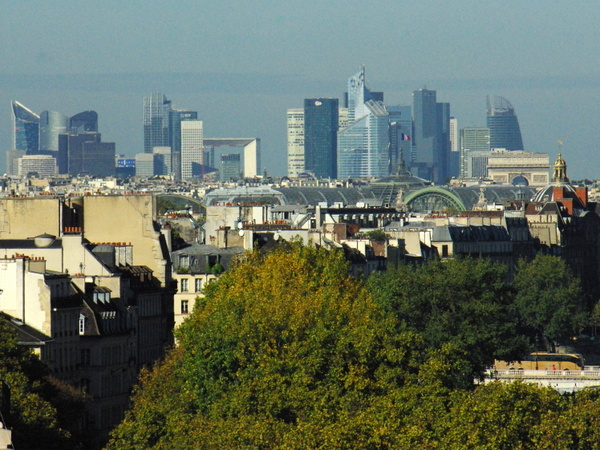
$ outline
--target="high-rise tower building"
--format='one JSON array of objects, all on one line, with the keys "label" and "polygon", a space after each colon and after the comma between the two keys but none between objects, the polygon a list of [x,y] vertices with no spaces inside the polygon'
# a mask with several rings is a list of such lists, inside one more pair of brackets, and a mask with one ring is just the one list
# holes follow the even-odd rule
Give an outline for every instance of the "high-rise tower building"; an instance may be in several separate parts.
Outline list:
[{"label": "high-rise tower building", "polygon": [[287,150],[288,172],[288,176],[293,177],[297,177],[300,173],[304,172],[304,110],[300,108],[295,108],[293,109],[288,109],[286,117],[287,129]]},{"label": "high-rise tower building", "polygon": [[39,138],[40,116],[27,108],[17,101],[12,101],[11,104],[13,123],[13,150],[23,150],[30,154],[36,153],[39,149]]},{"label": "high-rise tower building", "polygon": [[236,181],[240,178],[241,170],[241,159],[240,154],[234,153],[229,154],[221,154],[220,161],[219,176],[221,182],[229,182]]},{"label": "high-rise tower building", "polygon": [[170,146],[169,126],[169,122],[171,107],[171,101],[167,100],[166,96],[161,93],[154,93],[149,96],[144,98],[143,116],[144,138],[144,153],[153,153],[153,147],[161,147]]},{"label": "high-rise tower building", "polygon": [[85,132],[80,134],[64,133],[59,135],[58,168],[60,173],[68,173],[72,175],[76,175],[83,174],[101,176],[111,176],[115,174],[115,142],[102,142],[100,133],[96,132]]},{"label": "high-rise tower building", "polygon": [[98,132],[98,114],[94,111],[83,111],[71,117],[69,123],[69,131],[77,134],[85,132]]},{"label": "high-rise tower building", "polygon": [[365,68],[363,65],[359,72],[348,79],[347,96],[348,120],[350,124],[365,116],[369,113],[365,105],[366,102],[373,99],[371,93],[367,88],[365,84]]},{"label": "high-rise tower building", "polygon": [[465,127],[460,130],[461,177],[466,178],[472,178],[487,177],[487,162],[490,150],[490,130],[486,127]]},{"label": "high-rise tower building", "polygon": [[190,179],[194,174],[194,166],[201,167],[204,163],[204,151],[203,128],[203,122],[197,120],[181,121],[181,179]]},{"label": "high-rise tower building", "polygon": [[413,151],[410,164],[411,170],[415,175],[432,181],[437,184],[443,184],[451,174],[449,170],[450,154],[450,103],[438,103],[436,97],[436,91],[424,89],[413,91]]},{"label": "high-rise tower building", "polygon": [[337,137],[339,125],[339,100],[331,98],[319,98],[315,99],[305,99],[304,104],[304,169],[312,173],[319,178],[336,178],[337,174]]},{"label": "high-rise tower building", "polygon": [[[388,175],[389,146],[390,142],[389,129],[389,115],[383,103],[375,100],[365,84],[365,69],[363,65],[358,73],[348,79],[348,126],[338,132],[338,178],[380,178]],[[382,98],[382,94],[378,94],[377,98]]]},{"label": "high-rise tower building", "polygon": [[58,146],[59,134],[67,132],[67,129],[69,125],[69,117],[57,111],[43,111],[40,115],[39,140],[39,149],[42,151],[47,151],[58,152]]},{"label": "high-rise tower building", "polygon": [[492,149],[501,148],[512,151],[524,149],[519,123],[513,107],[509,101],[502,97],[498,96],[487,96],[487,126],[490,130],[490,146]]},{"label": "high-rise tower building", "polygon": [[169,117],[169,135],[171,151],[171,165],[175,179],[181,179],[181,122],[186,121],[198,120],[198,111],[180,110],[171,110]]},{"label": "high-rise tower building", "polygon": [[389,159],[390,163],[390,173],[396,173],[398,169],[398,165],[401,158],[405,161],[409,158],[411,153],[412,123],[411,106],[388,106],[387,109],[389,115],[390,129],[390,155]]}]

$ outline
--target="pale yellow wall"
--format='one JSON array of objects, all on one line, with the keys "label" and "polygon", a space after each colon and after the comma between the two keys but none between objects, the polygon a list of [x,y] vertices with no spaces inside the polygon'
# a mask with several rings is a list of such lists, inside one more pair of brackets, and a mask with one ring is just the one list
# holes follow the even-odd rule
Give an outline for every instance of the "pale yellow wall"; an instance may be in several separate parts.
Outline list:
[{"label": "pale yellow wall", "polygon": [[[159,240],[160,233],[154,230],[153,221],[156,209],[154,196],[150,195],[137,195],[133,196],[93,196],[70,199],[71,206],[83,205],[83,219],[84,237],[93,243],[112,242],[124,242],[133,244],[133,265],[147,265],[164,285],[167,274],[166,270],[167,260],[163,259],[163,255]],[[57,199],[33,198],[0,199],[0,239],[25,239],[47,233],[61,237],[61,202]],[[52,270],[63,270],[68,269],[70,273],[80,272],[80,263],[85,265],[86,273],[90,272],[94,275],[105,275],[92,256],[86,253],[81,247],[80,242],[71,242],[72,236],[65,236],[65,254],[63,267],[59,269],[55,254],[51,256],[47,250],[37,249],[31,256],[46,256],[51,260],[48,268]],[[81,239],[76,235],[75,241]]]},{"label": "pale yellow wall", "polygon": [[60,233],[60,222],[59,218],[60,210],[60,203],[58,199],[46,198],[4,198],[0,200],[0,239],[24,239],[30,237],[34,237],[46,233],[58,236]]},{"label": "pale yellow wall", "polygon": [[71,274],[83,273],[90,276],[95,276],[97,275],[106,276],[111,274],[96,258],[89,249],[83,246],[81,234],[74,234],[72,235],[64,235],[62,239],[63,249],[64,254],[62,272],[67,271]]},{"label": "pale yellow wall", "polygon": [[151,195],[133,195],[131,196],[95,196],[83,197],[83,219],[84,237],[93,243],[100,243],[123,242],[133,244],[133,265],[146,265],[153,271],[155,276],[164,284],[166,275],[166,261],[163,256],[159,241],[160,233],[154,230],[153,221],[156,209],[155,204],[155,198]]}]

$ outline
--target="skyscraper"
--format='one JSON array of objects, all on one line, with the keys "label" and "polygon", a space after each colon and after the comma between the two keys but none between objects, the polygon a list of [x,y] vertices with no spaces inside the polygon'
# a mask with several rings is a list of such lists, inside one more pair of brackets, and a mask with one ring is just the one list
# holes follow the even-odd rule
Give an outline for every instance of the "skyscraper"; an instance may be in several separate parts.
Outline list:
[{"label": "skyscraper", "polygon": [[490,150],[490,130],[486,127],[465,127],[460,130],[461,177],[466,178],[470,178],[487,177],[487,160]]},{"label": "skyscraper", "polygon": [[458,124],[458,120],[454,117],[450,117],[449,122],[449,134],[450,148],[449,157],[447,165],[447,176],[452,177],[459,177],[461,172],[460,167],[460,142]]},{"label": "skyscraper", "polygon": [[171,151],[171,165],[175,179],[181,179],[181,122],[185,121],[196,120],[198,119],[198,115],[197,111],[181,110],[171,110],[169,114],[169,136]]},{"label": "skyscraper", "polygon": [[347,96],[348,120],[350,124],[367,115],[368,113],[365,103],[370,100],[372,100],[371,92],[367,88],[365,82],[365,67],[361,66],[360,71],[348,79]]},{"label": "skyscraper", "polygon": [[181,179],[190,179],[194,174],[194,166],[198,167],[204,164],[203,122],[197,120],[181,121]]},{"label": "skyscraper", "polygon": [[36,153],[39,149],[39,135],[40,119],[39,115],[30,110],[20,103],[16,101],[11,101],[13,124],[13,150],[23,150],[30,154]]},{"label": "skyscraper", "polygon": [[513,107],[508,100],[499,96],[487,96],[487,126],[490,130],[490,147],[493,149],[498,148],[502,148],[513,151],[518,150],[524,150],[522,138],[519,123]]},{"label": "skyscraper", "polygon": [[341,130],[338,135],[338,178],[378,178],[388,175],[389,146],[390,142],[389,129],[389,115],[383,103],[379,101],[375,101],[370,91],[365,87],[365,70],[363,65],[358,73],[348,79],[348,127]]},{"label": "skyscraper", "polygon": [[437,103],[435,90],[420,89],[413,92],[413,151],[410,164],[411,170],[415,175],[432,181],[437,184],[442,184],[450,174],[448,170],[450,158],[450,105],[446,103]]},{"label": "skyscraper", "polygon": [[69,123],[69,131],[77,134],[85,132],[98,132],[98,114],[94,111],[83,111],[71,117]]},{"label": "skyscraper", "polygon": [[305,170],[314,173],[314,175],[320,178],[335,178],[337,175],[337,136],[339,124],[339,100],[331,98],[319,98],[315,99],[305,99],[304,104],[304,164]]},{"label": "skyscraper", "polygon": [[287,129],[287,147],[288,175],[291,177],[297,177],[300,173],[304,172],[304,110],[300,108],[296,108],[292,109],[288,109],[286,117]]},{"label": "skyscraper", "polygon": [[43,111],[40,115],[39,140],[39,149],[42,151],[47,151],[58,152],[58,139],[59,134],[67,132],[67,129],[69,125],[69,118],[65,115],[57,111]]},{"label": "skyscraper", "polygon": [[172,151],[171,147],[154,147],[153,151],[154,161],[154,175],[172,175],[173,171],[171,163],[172,163]]},{"label": "skyscraper", "polygon": [[171,107],[171,101],[167,100],[166,96],[161,93],[154,93],[149,96],[144,98],[143,116],[144,136],[144,153],[152,153],[154,147],[161,147],[170,146],[169,126],[169,122]]},{"label": "skyscraper", "polygon": [[412,123],[411,106],[388,106],[387,109],[389,115],[390,129],[390,155],[389,159],[390,163],[390,173],[397,173],[400,157],[406,162],[407,158],[410,158],[411,150]]},{"label": "skyscraper", "polygon": [[95,132],[86,132],[81,134],[63,133],[59,135],[59,144],[58,159],[59,173],[68,173],[72,175],[84,174],[100,176],[110,176],[115,174],[115,142],[101,142],[101,133]]},{"label": "skyscraper", "polygon": [[230,153],[226,154],[221,154],[220,158],[221,162],[219,170],[220,182],[229,182],[236,181],[240,178],[241,168],[241,161],[240,154],[234,153]]}]

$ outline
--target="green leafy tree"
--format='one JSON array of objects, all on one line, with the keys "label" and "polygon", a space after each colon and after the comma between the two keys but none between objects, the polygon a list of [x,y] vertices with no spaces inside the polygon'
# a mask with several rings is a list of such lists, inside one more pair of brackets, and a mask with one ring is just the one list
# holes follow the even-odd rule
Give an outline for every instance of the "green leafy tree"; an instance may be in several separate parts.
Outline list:
[{"label": "green leafy tree", "polygon": [[395,322],[397,332],[408,330],[421,334],[429,345],[437,349],[450,342],[464,351],[464,356],[472,365],[464,375],[455,380],[463,385],[470,382],[496,359],[515,359],[527,351],[526,341],[516,333],[516,316],[512,296],[505,282],[505,268],[488,260],[464,258],[418,266],[401,266],[384,274],[376,274],[370,278],[368,286],[376,302],[386,310]]},{"label": "green leafy tree", "polygon": [[382,230],[380,229],[376,229],[368,231],[367,232],[363,234],[366,238],[377,241],[386,241],[389,237],[389,235]]},{"label": "green leafy tree", "polygon": [[584,389],[567,399],[569,404],[568,410],[554,409],[545,414],[541,422],[532,429],[532,442],[534,447],[540,449],[568,450],[573,449],[591,449],[598,448],[600,441],[600,392],[595,389]]},{"label": "green leafy tree", "polygon": [[582,300],[583,296],[579,279],[574,276],[562,258],[539,254],[531,261],[523,260],[519,263],[514,283],[515,293],[515,300],[523,325],[531,330],[539,343],[540,339],[549,341],[551,346],[554,341],[570,337],[579,332],[580,328],[585,324],[585,313],[582,306]]},{"label": "green leafy tree", "polygon": [[567,398],[550,389],[531,385],[494,383],[473,388],[473,376],[494,358],[524,351],[523,340],[515,334],[516,318],[511,290],[505,286],[503,268],[482,260],[461,260],[421,267],[400,267],[398,271],[372,278],[366,283],[350,277],[342,254],[290,244],[265,254],[247,254],[205,290],[206,297],[199,299],[189,319],[177,330],[179,346],[151,371],[144,371],[133,397],[133,407],[112,434],[108,449],[201,448],[536,448],[546,439],[563,436],[552,429],[552,418],[562,417],[566,448],[593,448],[597,398],[587,393]]},{"label": "green leafy tree", "polygon": [[[10,407],[7,412],[9,417],[4,417],[6,424],[12,431],[12,438],[15,448],[40,449],[77,448],[78,440],[74,433],[76,422],[82,413],[84,399],[74,390],[50,376],[49,368],[27,348],[18,345],[16,336],[4,318],[0,318],[0,379],[9,387]],[[7,401],[7,397],[3,395],[2,402]],[[5,390],[2,394],[9,394]]]},{"label": "green leafy tree", "polygon": [[546,414],[553,410],[556,414],[568,414],[566,401],[555,389],[518,382],[508,383],[495,382],[478,387],[473,393],[462,392],[454,397],[449,413],[442,420],[437,422],[436,434],[439,438],[439,448],[456,449],[472,448],[483,449],[521,449],[538,448],[533,445],[532,429],[542,423]]},{"label": "green leafy tree", "polygon": [[[452,371],[438,351],[429,351],[422,337],[412,332],[395,333],[387,316],[373,301],[361,282],[348,276],[348,266],[341,253],[313,249],[294,244],[263,255],[249,254],[208,287],[189,318],[178,330],[178,346],[164,363],[144,375],[134,397],[133,407],[122,424],[113,433],[109,448],[223,448],[284,446],[316,448],[395,445],[398,433],[415,409],[406,407],[409,396],[414,407],[419,404],[419,396],[448,394],[444,378]],[[413,386],[413,390],[402,391],[406,386]]]}]

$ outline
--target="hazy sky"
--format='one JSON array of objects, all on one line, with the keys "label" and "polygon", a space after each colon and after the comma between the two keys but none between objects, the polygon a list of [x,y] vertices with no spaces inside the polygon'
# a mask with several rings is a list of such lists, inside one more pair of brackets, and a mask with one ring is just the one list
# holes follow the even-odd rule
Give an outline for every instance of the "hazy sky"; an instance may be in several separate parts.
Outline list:
[{"label": "hazy sky", "polygon": [[282,0],[124,1],[36,0],[25,2],[2,2],[0,13],[0,149],[11,148],[10,100],[16,99],[34,111],[57,110],[69,115],[92,108],[98,112],[103,140],[117,143],[117,152],[128,155],[143,152],[142,97],[154,91],[164,92],[176,107],[198,110],[208,137],[261,137],[264,163],[270,173],[281,176],[286,170],[285,110],[303,105],[303,98],[324,96],[341,98],[348,78],[364,63],[368,88],[385,91],[386,105],[410,104],[412,91],[422,87],[437,90],[438,101],[449,102],[460,127],[485,125],[485,95],[502,95],[512,103],[519,118],[526,150],[550,153],[552,161],[558,152],[557,139],[564,141],[563,152],[571,179],[600,178],[600,57],[600,3],[559,0],[505,0],[501,2],[470,1],[328,0],[294,2]]}]

